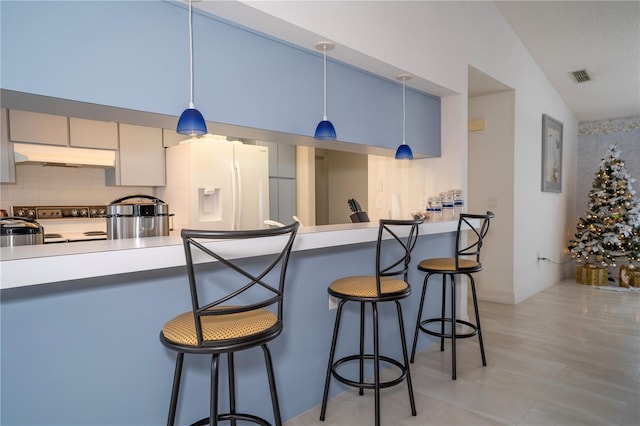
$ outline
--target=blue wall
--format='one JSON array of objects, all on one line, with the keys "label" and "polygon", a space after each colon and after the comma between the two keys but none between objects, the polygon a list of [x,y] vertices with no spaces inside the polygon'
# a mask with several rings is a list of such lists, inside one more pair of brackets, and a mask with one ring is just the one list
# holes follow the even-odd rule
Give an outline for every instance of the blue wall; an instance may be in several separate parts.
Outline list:
[{"label": "blue wall", "polygon": [[[159,342],[159,333],[163,324],[177,314],[191,309],[185,271],[181,268],[165,270],[53,284],[2,291],[1,297],[1,424],[6,426],[29,425],[157,425],[165,423],[176,355]],[[285,298],[285,331],[271,345],[283,419],[290,419],[321,402],[332,329],[336,310],[328,311],[327,287],[330,281],[346,275],[373,273],[375,243],[293,253],[291,261]],[[247,409],[268,419],[272,416],[261,350],[248,350],[236,356],[238,374],[238,409]],[[178,424],[188,424],[207,415],[210,357],[186,355]],[[394,304],[380,304],[382,353],[401,358]],[[421,237],[414,252],[416,258],[450,255],[453,250],[451,233]],[[402,302],[407,337],[410,343],[421,289],[422,275],[412,267],[409,280],[413,285],[413,294]],[[357,309],[355,305],[346,309],[337,353],[357,352]],[[440,298],[435,285],[426,312],[438,312]],[[332,381],[332,396],[346,389]],[[423,333],[419,340],[421,349],[431,341]]]},{"label": "blue wall", "polygon": [[[1,1],[1,88],[16,91],[177,116],[189,105],[189,85],[188,14],[184,7],[162,1]],[[195,13],[194,17],[195,105],[209,121],[302,135],[312,136],[316,125],[322,118],[322,56],[312,46],[302,49],[233,25],[212,17]],[[328,115],[338,131],[338,140],[395,149],[402,140],[402,86],[391,76],[380,77],[329,59],[328,64]],[[407,88],[406,139],[416,153],[440,156],[440,99]]]}]

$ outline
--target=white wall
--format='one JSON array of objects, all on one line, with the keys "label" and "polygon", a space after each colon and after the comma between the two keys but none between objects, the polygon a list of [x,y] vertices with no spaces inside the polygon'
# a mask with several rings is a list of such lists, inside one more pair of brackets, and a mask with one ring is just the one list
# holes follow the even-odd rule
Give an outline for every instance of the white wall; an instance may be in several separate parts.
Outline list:
[{"label": "white wall", "polygon": [[[513,247],[514,251],[513,280],[514,302],[518,302],[561,280],[564,274],[562,268],[556,265],[537,262],[537,254],[560,262],[566,259],[565,250],[569,238],[574,232],[575,179],[576,173],[577,120],[508,25],[493,3],[471,2],[466,4],[468,29],[468,56],[469,64],[515,90],[514,165],[513,180],[514,184],[513,207]],[[541,116],[546,113],[564,124],[562,193],[545,193],[540,190],[541,138]]]},{"label": "white wall", "polygon": [[[538,254],[560,261],[565,258],[565,247],[574,227],[577,126],[576,119],[502,16],[493,2],[408,2],[386,2],[243,2],[258,10],[356,51],[450,90],[453,94],[442,99],[442,158],[418,160],[412,169],[424,169],[424,193],[452,187],[467,187],[467,73],[469,64],[515,90],[512,174],[504,177],[513,182],[513,195],[503,197],[507,204],[512,197],[511,216],[506,205],[493,230],[503,235],[513,234],[511,244],[514,254],[512,268],[493,278],[503,280],[499,288],[508,288],[511,282],[514,303],[518,302],[563,279],[562,267],[536,261]],[[541,125],[542,114],[547,114],[564,123],[563,172],[563,193],[544,193],[540,191]],[[402,165],[397,172],[402,173],[407,166]]]},{"label": "white wall", "polygon": [[468,142],[469,170],[469,192],[467,204],[470,212],[482,212],[490,210],[496,214],[487,237],[483,257],[484,272],[477,277],[478,295],[480,299],[513,304],[515,300],[514,287],[514,217],[514,113],[515,91],[506,91],[469,99],[469,120],[484,119],[484,130],[469,133]]}]

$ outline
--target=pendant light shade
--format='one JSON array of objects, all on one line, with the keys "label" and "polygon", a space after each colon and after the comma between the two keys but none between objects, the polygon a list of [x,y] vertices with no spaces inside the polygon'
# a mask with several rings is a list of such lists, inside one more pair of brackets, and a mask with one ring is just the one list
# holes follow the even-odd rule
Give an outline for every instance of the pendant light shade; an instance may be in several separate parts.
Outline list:
[{"label": "pendant light shade", "polygon": [[192,0],[189,0],[189,37],[190,59],[190,97],[189,108],[185,109],[179,119],[177,127],[177,133],[192,136],[202,135],[207,133],[207,129],[205,121],[201,113],[194,107],[193,98],[193,38],[192,15]]},{"label": "pendant light shade", "polygon": [[334,44],[330,42],[320,42],[316,45],[316,49],[323,51],[323,74],[324,78],[323,83],[323,101],[324,99],[323,108],[323,120],[318,123],[314,137],[317,139],[329,139],[334,140],[337,138],[335,129],[332,123],[328,120],[327,115],[327,51],[334,49]]},{"label": "pendant light shade", "polygon": [[410,146],[405,143],[399,145],[396,151],[395,158],[396,159],[413,159],[413,154],[411,149]]},{"label": "pendant light shade", "polygon": [[202,135],[207,133],[206,123],[201,113],[196,109],[191,107],[184,110],[179,119],[177,127],[177,133],[192,136]]},{"label": "pendant light shade", "polygon": [[406,144],[406,109],[405,88],[407,80],[411,79],[411,75],[403,74],[397,76],[396,79],[402,81],[403,106],[402,117],[402,129],[403,133],[402,138],[402,143],[398,147],[395,155],[395,159],[413,159],[413,154],[410,146]]}]

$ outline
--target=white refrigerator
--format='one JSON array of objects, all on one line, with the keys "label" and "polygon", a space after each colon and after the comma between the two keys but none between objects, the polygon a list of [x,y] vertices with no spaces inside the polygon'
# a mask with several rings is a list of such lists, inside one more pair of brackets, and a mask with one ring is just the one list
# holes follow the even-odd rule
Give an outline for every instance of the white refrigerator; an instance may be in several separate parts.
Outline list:
[{"label": "white refrigerator", "polygon": [[195,229],[240,230],[265,228],[264,220],[269,218],[269,168],[267,147],[211,139],[205,137],[186,141],[166,149],[166,187],[158,189],[158,197],[168,204],[173,215],[173,233],[178,235],[183,228]]}]

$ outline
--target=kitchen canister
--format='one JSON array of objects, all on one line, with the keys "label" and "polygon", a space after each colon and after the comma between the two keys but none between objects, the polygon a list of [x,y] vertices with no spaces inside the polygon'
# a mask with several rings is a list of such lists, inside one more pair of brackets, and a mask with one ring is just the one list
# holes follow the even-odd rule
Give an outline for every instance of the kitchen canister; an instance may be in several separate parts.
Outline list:
[{"label": "kitchen canister", "polygon": [[429,197],[427,207],[427,212],[429,220],[438,220],[442,218],[442,206],[440,197],[434,197]]},{"label": "kitchen canister", "polygon": [[442,220],[449,220],[453,219],[455,215],[454,212],[454,203],[453,194],[450,192],[442,192],[440,194],[442,205]]},{"label": "kitchen canister", "polygon": [[460,189],[453,189],[449,191],[453,194],[454,208],[454,215],[457,217],[462,213],[464,208],[464,204],[463,191]]}]

